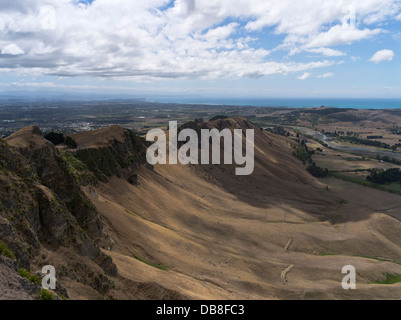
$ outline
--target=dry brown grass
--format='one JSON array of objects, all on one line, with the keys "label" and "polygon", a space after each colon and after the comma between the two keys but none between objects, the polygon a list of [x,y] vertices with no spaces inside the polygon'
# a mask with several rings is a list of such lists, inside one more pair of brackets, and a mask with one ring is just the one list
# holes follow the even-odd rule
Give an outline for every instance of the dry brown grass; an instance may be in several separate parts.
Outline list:
[{"label": "dry brown grass", "polygon": [[[370,284],[384,273],[401,273],[401,264],[362,258],[383,256],[392,259],[401,255],[400,196],[394,195],[333,179],[319,181],[308,175],[300,162],[293,156],[285,138],[262,133],[256,137],[256,167],[254,176],[238,177],[232,175],[232,167],[166,165],[140,171],[140,186],[134,186],[116,178],[95,188],[99,198],[91,198],[103,216],[109,233],[117,245],[109,253],[117,265],[121,276],[119,292],[127,292],[132,283],[153,283],[168,291],[170,295],[179,294],[181,298],[204,299],[314,299],[399,298],[401,286],[397,284],[390,286]],[[344,291],[341,286],[341,268],[347,264],[355,265],[358,274],[356,291]],[[290,265],[297,265],[291,272],[291,279],[284,287],[279,275]],[[134,259],[133,255],[140,256],[147,261],[167,267],[168,271],[160,270]],[[291,250],[283,250],[283,244],[292,239]],[[328,251],[334,256],[320,256]]]}]

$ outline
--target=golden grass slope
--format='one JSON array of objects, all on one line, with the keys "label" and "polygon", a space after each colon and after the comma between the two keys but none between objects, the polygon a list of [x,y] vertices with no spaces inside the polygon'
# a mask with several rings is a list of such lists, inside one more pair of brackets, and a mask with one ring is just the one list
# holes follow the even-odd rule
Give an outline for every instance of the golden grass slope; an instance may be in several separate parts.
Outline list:
[{"label": "golden grass slope", "polygon": [[[140,292],[137,287],[130,289],[132,283],[154,284],[166,292],[165,298],[221,299],[398,299],[401,295],[401,285],[380,285],[371,283],[385,278],[386,273],[401,274],[401,234],[400,213],[401,197],[332,179],[318,181],[307,173],[304,166],[292,154],[288,139],[263,132],[256,128],[255,173],[247,177],[235,177],[233,166],[204,166],[156,165],[154,170],[142,167],[139,173],[139,185],[135,186],[115,177],[95,187],[95,192],[87,192],[103,217],[107,231],[115,242],[115,246],[106,251],[113,259],[123,280],[119,281],[113,294],[117,298],[129,298]],[[357,273],[357,290],[346,291],[341,288],[342,267],[350,264],[356,267]],[[213,123],[214,128],[253,127],[250,123],[240,118]],[[378,257],[394,261],[384,261]]]},{"label": "golden grass slope", "polygon": [[109,146],[110,142],[114,140],[121,142],[123,141],[124,133],[128,130],[123,128],[116,125],[112,125],[101,129],[78,133],[71,135],[71,136],[77,143],[80,147],[91,148],[101,148]]}]

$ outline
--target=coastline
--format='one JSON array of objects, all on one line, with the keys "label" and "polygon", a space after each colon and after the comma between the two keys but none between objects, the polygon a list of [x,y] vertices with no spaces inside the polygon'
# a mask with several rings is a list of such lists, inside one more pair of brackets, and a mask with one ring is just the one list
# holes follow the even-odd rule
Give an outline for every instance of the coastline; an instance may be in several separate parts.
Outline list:
[{"label": "coastline", "polygon": [[387,109],[401,109],[401,99],[361,98],[213,98],[175,97],[165,97],[161,98],[156,98],[146,99],[150,102],[168,103],[203,105],[214,105],[241,106],[264,107],[304,108],[317,108],[322,106],[334,108],[351,109],[370,109],[374,110]]}]

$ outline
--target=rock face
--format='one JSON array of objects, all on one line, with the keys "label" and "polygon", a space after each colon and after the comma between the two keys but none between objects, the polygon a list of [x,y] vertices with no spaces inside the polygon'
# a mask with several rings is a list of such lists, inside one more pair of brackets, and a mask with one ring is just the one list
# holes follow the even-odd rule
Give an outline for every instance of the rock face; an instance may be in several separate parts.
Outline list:
[{"label": "rock face", "polygon": [[[6,140],[10,145],[16,147],[21,154],[27,159],[39,178],[42,184],[53,192],[56,197],[64,203],[69,211],[77,220],[79,224],[88,234],[93,240],[97,240],[103,236],[101,218],[93,205],[91,205],[89,200],[82,191],[78,180],[70,168],[69,164],[61,155],[52,143],[43,138],[42,134],[39,128],[35,126],[30,126],[19,131],[10,136]],[[40,194],[43,203],[49,202],[45,200],[51,198],[50,193],[46,198],[46,190],[42,187]]]},{"label": "rock face", "polygon": [[38,293],[40,289],[38,285],[31,282],[27,279],[22,277],[17,273],[18,267],[16,261],[0,256],[0,300],[35,300],[39,298]]},{"label": "rock face", "polygon": [[[71,254],[71,260],[76,255],[88,258],[101,268],[106,274],[115,275],[117,270],[111,259],[100,250],[99,245],[108,245],[108,237],[104,234],[102,221],[101,217],[94,206],[81,189],[82,175],[78,175],[73,167],[77,165],[85,166],[76,159],[72,163],[51,143],[43,138],[40,129],[34,126],[30,126],[19,131],[10,136],[5,140],[0,139],[0,240],[13,252],[17,266],[30,269],[33,260],[37,258],[44,248],[56,254],[60,248]],[[95,288],[100,286],[97,277],[91,286]],[[26,298],[30,295],[24,295],[20,297]],[[108,281],[105,274],[104,279]]]},{"label": "rock face", "polygon": [[146,150],[142,140],[133,134],[132,131],[114,125],[106,128],[94,131],[80,133],[70,136],[77,142],[78,146],[77,150],[73,150],[75,157],[84,163],[91,172],[101,181],[105,182],[113,175],[121,178],[125,178],[130,183],[135,184],[138,182],[137,177],[138,169],[141,164],[145,163],[146,159],[145,154]]}]

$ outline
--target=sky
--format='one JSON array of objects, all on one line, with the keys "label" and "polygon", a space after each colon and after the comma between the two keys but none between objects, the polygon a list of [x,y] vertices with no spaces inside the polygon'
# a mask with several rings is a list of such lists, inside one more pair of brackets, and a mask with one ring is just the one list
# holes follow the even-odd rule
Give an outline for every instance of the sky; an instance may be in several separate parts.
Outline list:
[{"label": "sky", "polygon": [[66,0],[0,0],[0,92],[41,91],[131,95],[146,98],[154,96],[234,97],[247,98],[286,97],[401,98],[401,0],[198,0],[100,0],[88,1]]}]

